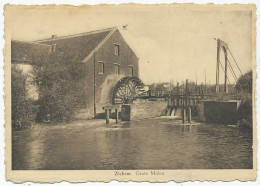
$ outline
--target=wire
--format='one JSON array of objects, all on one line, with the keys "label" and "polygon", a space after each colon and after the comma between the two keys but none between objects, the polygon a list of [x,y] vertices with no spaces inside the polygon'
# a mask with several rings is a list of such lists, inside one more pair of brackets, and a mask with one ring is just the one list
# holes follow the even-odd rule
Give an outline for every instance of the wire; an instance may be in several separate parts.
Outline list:
[{"label": "wire", "polygon": [[230,70],[236,82],[240,87],[242,92],[244,93],[244,91],[242,87],[242,86],[238,80],[238,79],[233,69],[229,60],[227,59]]},{"label": "wire", "polygon": [[233,69],[229,60],[227,59],[230,70],[236,82],[238,79]]},{"label": "wire", "polygon": [[235,62],[235,63],[239,70],[242,76],[242,72],[234,57],[230,49],[229,48],[228,46],[228,51],[229,51],[232,57]]},{"label": "wire", "polygon": [[242,86],[238,80],[232,67],[228,59],[229,64],[228,62],[230,69],[231,70],[232,70],[234,74],[233,75],[236,81],[236,82],[240,87],[242,92],[244,93],[244,91],[242,87]]},{"label": "wire", "polygon": [[[224,68],[220,60],[219,62],[221,66],[223,71],[225,72]],[[229,79],[227,75],[227,79],[229,83],[230,84],[231,84]]]}]

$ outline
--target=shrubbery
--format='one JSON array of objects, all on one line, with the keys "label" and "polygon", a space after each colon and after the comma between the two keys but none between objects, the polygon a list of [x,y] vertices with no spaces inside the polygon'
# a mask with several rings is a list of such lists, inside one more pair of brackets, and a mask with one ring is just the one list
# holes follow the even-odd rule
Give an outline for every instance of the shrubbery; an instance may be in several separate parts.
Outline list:
[{"label": "shrubbery", "polygon": [[21,129],[25,128],[32,127],[35,119],[35,107],[32,100],[28,99],[27,94],[26,87],[26,83],[27,75],[23,74],[21,70],[17,67],[16,66],[12,66],[11,79],[11,95],[12,101],[11,99],[12,119],[12,128],[15,129]]},{"label": "shrubbery", "polygon": [[253,111],[252,104],[252,90],[253,84],[252,75],[252,71],[250,71],[240,77],[235,87],[239,93],[237,93],[236,98],[241,100],[241,104],[238,111],[239,119],[239,125],[242,126],[252,127],[253,119],[253,114],[252,109]]},{"label": "shrubbery", "polygon": [[252,108],[252,100],[250,99],[248,100],[247,100],[241,103],[241,104],[238,111],[239,123],[240,126],[245,126],[253,128],[252,127],[253,119],[252,115],[253,117]]},{"label": "shrubbery", "polygon": [[38,60],[40,61],[35,61],[36,65],[34,65],[33,72],[34,80],[37,85],[39,89],[40,94],[39,99],[37,103],[39,106],[39,112],[37,115],[37,121],[39,122],[48,121],[53,123],[57,123],[70,121],[74,119],[76,112],[82,107],[83,101],[86,96],[84,89],[85,75],[86,70],[84,64],[74,62],[73,58],[69,59],[67,54],[64,58],[63,54],[53,53],[51,55],[45,56]]},{"label": "shrubbery", "polygon": [[252,81],[253,83],[252,78],[252,71],[253,70],[249,71],[241,76],[239,78],[237,82],[235,87],[237,91],[241,92],[245,92],[252,93],[252,84],[253,86]]}]

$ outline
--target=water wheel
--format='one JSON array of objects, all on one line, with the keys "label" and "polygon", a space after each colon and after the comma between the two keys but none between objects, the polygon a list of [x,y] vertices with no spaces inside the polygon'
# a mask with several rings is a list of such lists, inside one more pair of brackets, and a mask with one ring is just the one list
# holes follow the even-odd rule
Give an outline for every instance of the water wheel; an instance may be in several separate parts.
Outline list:
[{"label": "water wheel", "polygon": [[112,103],[115,104],[125,104],[132,103],[135,98],[140,96],[144,95],[145,92],[143,83],[139,78],[135,77],[124,77],[118,81],[114,87],[113,92],[112,99]]}]

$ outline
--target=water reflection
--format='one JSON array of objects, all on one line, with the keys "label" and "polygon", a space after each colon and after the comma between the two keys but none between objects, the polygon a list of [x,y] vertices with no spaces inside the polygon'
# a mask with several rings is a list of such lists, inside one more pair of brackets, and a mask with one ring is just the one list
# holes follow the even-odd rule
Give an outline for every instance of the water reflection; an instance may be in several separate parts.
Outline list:
[{"label": "water reflection", "polygon": [[124,124],[107,126],[104,124],[96,126],[94,123],[90,128],[86,120],[86,124],[77,124],[61,126],[37,126],[31,130],[13,133],[13,151],[12,155],[13,159],[13,169],[44,169],[48,170],[85,169],[187,169],[244,169],[252,168],[252,132],[224,125],[216,125],[197,123],[190,125],[182,125],[177,121],[162,118],[160,119],[154,119],[142,120]]}]

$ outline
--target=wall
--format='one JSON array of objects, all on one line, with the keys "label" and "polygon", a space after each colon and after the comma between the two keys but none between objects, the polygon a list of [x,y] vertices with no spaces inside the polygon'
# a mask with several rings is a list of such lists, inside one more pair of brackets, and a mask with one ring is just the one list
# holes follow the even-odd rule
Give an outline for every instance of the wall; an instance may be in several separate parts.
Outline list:
[{"label": "wall", "polygon": [[238,108],[240,104],[240,101],[238,100],[231,101],[204,101],[204,114],[206,118],[206,121],[210,123],[231,124],[236,124],[238,120]]},{"label": "wall", "polygon": [[197,102],[198,112],[198,120],[202,122],[205,122],[206,121],[204,107],[204,103],[203,102],[199,102],[198,104]]},{"label": "wall", "polygon": [[[103,113],[102,107],[107,104],[112,103],[112,91],[115,84],[123,77],[132,75],[129,66],[131,64],[134,68],[134,76],[138,77],[139,73],[138,58],[126,42],[118,30],[116,30],[109,38],[95,53],[95,55],[92,55],[84,65],[85,65],[87,76],[83,85],[86,96],[82,100],[84,107],[80,110],[78,114],[78,118],[85,119],[89,118],[94,117],[94,75],[95,77],[95,90],[96,114]],[[98,62],[100,61],[104,62],[104,73],[99,75]],[[114,44],[120,44],[120,51],[119,56],[114,55]],[[115,67],[114,63],[120,64],[120,74],[115,74]],[[57,49],[58,51],[62,49],[66,50],[69,46],[64,49],[65,46],[63,42],[63,45],[57,45]],[[34,99],[38,99],[38,95],[29,94],[34,96]],[[52,43],[57,41],[50,41],[49,44],[54,44]],[[42,47],[46,45],[41,44]],[[34,92],[36,91],[32,88],[31,88]],[[70,43],[64,40],[68,44]],[[62,46],[64,48],[58,48]],[[85,55],[82,52],[81,55]],[[80,90],[74,90],[77,91],[82,91]],[[93,69],[95,65],[95,70]]]},{"label": "wall", "polygon": [[[96,117],[102,117],[104,114],[104,110],[101,108],[104,106],[112,103],[112,94],[113,88],[118,81],[122,78],[126,76],[132,76],[128,65],[132,65],[134,68],[134,76],[138,77],[139,73],[138,59],[126,42],[123,38],[117,29],[110,37],[95,53],[95,55],[92,55],[86,63],[85,62],[87,72],[86,83],[86,93],[87,95],[85,101],[85,106],[78,114],[77,118],[83,119],[94,118],[94,72],[95,74],[95,87],[96,113]],[[120,45],[120,52],[119,56],[114,55],[114,45],[115,43]],[[98,65],[99,61],[102,61],[104,64],[104,73],[100,75]],[[120,74],[115,74],[115,67],[114,63],[120,64]],[[94,63],[95,65],[95,71],[94,68]]]},{"label": "wall", "polygon": [[126,121],[130,119],[131,120],[135,120],[139,119],[150,118],[159,116],[166,115],[166,111],[167,103],[168,102],[163,99],[157,99],[152,101],[147,99],[136,99],[133,104],[129,105],[122,105],[121,114],[121,119],[122,121],[126,120]]},{"label": "wall", "polygon": [[[102,107],[108,104],[112,104],[112,91],[115,84],[122,78],[126,76],[132,76],[129,66],[131,64],[134,68],[134,76],[139,77],[139,72],[138,59],[132,50],[128,45],[118,30],[116,30],[110,37],[99,49],[95,54],[95,62],[96,66],[95,70],[96,84],[96,110],[97,114],[103,113]],[[104,64],[104,74],[99,74],[98,63],[101,60]],[[114,44],[120,44],[120,52],[119,56],[114,55]],[[115,73],[115,63],[120,64],[120,74]],[[93,57],[87,62],[93,64]]]}]

